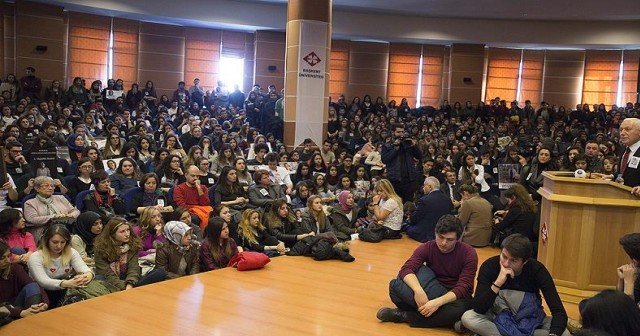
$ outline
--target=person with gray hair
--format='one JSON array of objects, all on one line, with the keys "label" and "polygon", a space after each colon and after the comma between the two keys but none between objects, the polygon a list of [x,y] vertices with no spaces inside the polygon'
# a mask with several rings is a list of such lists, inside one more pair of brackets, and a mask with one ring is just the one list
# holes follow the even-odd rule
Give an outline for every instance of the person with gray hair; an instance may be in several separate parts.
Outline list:
[{"label": "person with gray hair", "polygon": [[51,177],[43,176],[38,176],[33,181],[36,192],[35,197],[29,200],[24,203],[24,216],[27,221],[27,228],[33,235],[36,242],[40,239],[46,227],[53,223],[71,224],[79,216],[80,211],[73,206],[63,195],[54,195],[55,182]]},{"label": "person with gray hair", "polygon": [[590,177],[599,178],[610,179],[618,181],[627,186],[632,187],[631,193],[636,196],[640,196],[640,119],[636,118],[627,118],[620,124],[620,142],[626,146],[625,150],[618,164],[618,171],[612,175],[608,175],[592,173]]},{"label": "person with gray hair", "polygon": [[434,231],[436,224],[441,217],[451,212],[453,208],[452,203],[447,195],[440,190],[440,184],[437,178],[433,177],[427,177],[424,182],[423,188],[424,196],[416,203],[416,211],[411,215],[409,223],[406,227],[406,231],[409,237],[421,242],[426,242],[435,238]]}]

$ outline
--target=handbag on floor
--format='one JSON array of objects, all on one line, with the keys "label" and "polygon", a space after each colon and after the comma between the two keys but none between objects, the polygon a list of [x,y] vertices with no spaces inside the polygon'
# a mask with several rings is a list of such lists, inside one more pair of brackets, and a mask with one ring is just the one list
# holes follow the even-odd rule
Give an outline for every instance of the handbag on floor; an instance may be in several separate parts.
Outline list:
[{"label": "handbag on floor", "polygon": [[230,267],[236,267],[240,271],[252,270],[257,269],[263,268],[266,264],[270,262],[270,258],[264,253],[248,251],[244,251],[236,254],[229,262],[227,266]]}]

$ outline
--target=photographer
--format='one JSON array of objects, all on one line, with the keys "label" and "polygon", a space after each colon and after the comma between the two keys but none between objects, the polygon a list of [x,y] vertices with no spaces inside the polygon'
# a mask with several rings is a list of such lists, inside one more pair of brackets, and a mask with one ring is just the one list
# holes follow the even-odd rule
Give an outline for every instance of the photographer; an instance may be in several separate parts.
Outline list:
[{"label": "photographer", "polygon": [[394,124],[393,129],[391,142],[384,145],[381,152],[382,162],[386,165],[388,178],[391,182],[398,195],[402,198],[403,202],[413,201],[413,196],[418,185],[419,173],[416,167],[416,162],[422,162],[422,154],[413,139],[408,137],[403,124]]}]

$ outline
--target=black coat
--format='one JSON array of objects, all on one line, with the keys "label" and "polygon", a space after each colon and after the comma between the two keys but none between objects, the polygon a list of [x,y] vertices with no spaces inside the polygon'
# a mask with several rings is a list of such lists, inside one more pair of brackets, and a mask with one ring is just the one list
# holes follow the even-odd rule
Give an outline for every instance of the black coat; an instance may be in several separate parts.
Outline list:
[{"label": "black coat", "polygon": [[[640,186],[640,163],[637,168],[633,168],[628,164],[622,177],[624,180],[624,185],[632,187]],[[636,157],[640,158],[640,148],[632,155]],[[618,163],[618,167],[621,167],[622,159],[623,155],[622,154],[620,160]],[[626,147],[625,150],[626,152]]]},{"label": "black coat", "polygon": [[426,242],[435,239],[435,234],[434,232],[437,221],[443,216],[452,212],[453,205],[448,195],[439,190],[435,190],[421,198],[416,205],[416,211],[410,216],[410,224],[407,228],[407,234],[413,239],[422,242]]}]

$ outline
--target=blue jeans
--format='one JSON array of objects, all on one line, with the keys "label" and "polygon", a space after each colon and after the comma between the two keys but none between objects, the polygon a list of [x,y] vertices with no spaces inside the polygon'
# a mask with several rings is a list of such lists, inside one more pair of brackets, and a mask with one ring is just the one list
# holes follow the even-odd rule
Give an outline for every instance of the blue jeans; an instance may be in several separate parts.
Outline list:
[{"label": "blue jeans", "polygon": [[42,298],[40,288],[37,283],[33,282],[28,284],[23,287],[14,301],[14,306],[21,307],[25,309],[29,307],[34,304],[38,304],[38,303],[42,302]]},{"label": "blue jeans", "polygon": [[[442,327],[451,327],[459,320],[462,315],[468,308],[468,300],[462,299],[457,300],[442,306],[434,313],[428,317],[421,315],[417,310],[417,306],[415,302],[413,290],[400,278],[396,278],[390,282],[389,295],[394,304],[401,310],[406,312],[408,322],[411,327],[427,328]],[[422,266],[417,270],[416,275],[421,286],[425,291],[429,299],[432,300],[446,294],[449,290],[438,281],[434,272],[428,266]]]}]

